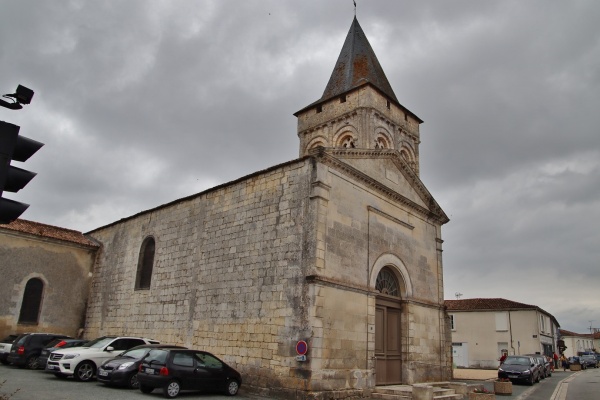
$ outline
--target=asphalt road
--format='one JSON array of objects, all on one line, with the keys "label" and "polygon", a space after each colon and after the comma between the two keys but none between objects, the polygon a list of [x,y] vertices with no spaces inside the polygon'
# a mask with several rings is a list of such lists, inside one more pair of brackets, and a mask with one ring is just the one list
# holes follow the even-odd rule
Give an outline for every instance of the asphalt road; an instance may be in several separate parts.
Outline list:
[{"label": "asphalt road", "polygon": [[[137,390],[131,390],[109,387],[95,381],[91,382],[78,382],[72,379],[58,379],[53,374],[47,373],[42,370],[31,370],[21,369],[12,366],[0,365],[0,399],[21,400],[130,400],[148,400],[164,398],[160,390],[156,390],[149,394],[144,394]],[[233,397],[217,394],[206,394],[195,392],[183,392],[177,397],[184,400],[188,399],[211,400],[231,400]],[[235,400],[256,400],[260,398],[245,394],[243,385]],[[12,397],[3,397],[13,393]]]},{"label": "asphalt road", "polygon": [[589,368],[576,374],[569,380],[565,399],[561,399],[557,398],[556,400],[596,400],[600,399],[600,368]]},{"label": "asphalt road", "polygon": [[[50,374],[40,370],[34,371],[18,368],[11,366],[0,365],[0,400],[23,400],[148,400],[164,398],[160,390],[156,390],[150,394],[144,394],[137,390],[131,390],[109,387],[96,382],[77,382],[70,378],[65,380],[59,379]],[[589,369],[578,373],[558,371],[551,377],[533,386],[523,385],[513,385],[513,394],[510,398],[517,400],[600,400],[600,369]],[[195,392],[184,392],[179,395],[179,399],[220,400],[231,399],[231,397],[219,394],[206,394]],[[236,398],[238,400],[266,400],[267,398],[259,397],[245,393],[243,386]],[[493,391],[493,381],[483,381],[484,386]]]}]

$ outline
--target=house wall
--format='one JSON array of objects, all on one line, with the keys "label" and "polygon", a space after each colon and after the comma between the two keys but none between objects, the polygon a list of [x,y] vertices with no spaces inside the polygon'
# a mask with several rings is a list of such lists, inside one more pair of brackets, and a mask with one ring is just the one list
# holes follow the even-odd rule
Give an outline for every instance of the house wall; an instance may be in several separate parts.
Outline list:
[{"label": "house wall", "polygon": [[[75,337],[83,326],[85,311],[95,254],[95,249],[9,230],[0,230],[0,274],[1,278],[0,303],[0,338],[14,333],[33,332],[48,332],[65,334]],[[40,278],[44,284],[43,292],[38,324],[19,324],[18,322],[26,283],[33,278]]]},{"label": "house wall", "polygon": [[577,356],[581,353],[590,351],[594,346],[593,340],[591,337],[581,336],[563,336],[562,338],[564,341],[567,348],[564,352],[565,356],[568,357]]},{"label": "house wall", "polygon": [[[452,311],[448,313],[454,316],[454,329],[452,333],[452,342],[466,344],[468,351],[468,367],[479,368],[497,367],[500,355],[499,343],[507,343],[509,354],[530,354],[538,352],[544,353],[543,343],[548,343],[555,349],[555,339],[550,332],[555,325],[551,324],[542,332],[540,326],[540,314],[536,309],[530,310],[492,311]],[[497,322],[497,318],[506,321],[506,325]]]}]

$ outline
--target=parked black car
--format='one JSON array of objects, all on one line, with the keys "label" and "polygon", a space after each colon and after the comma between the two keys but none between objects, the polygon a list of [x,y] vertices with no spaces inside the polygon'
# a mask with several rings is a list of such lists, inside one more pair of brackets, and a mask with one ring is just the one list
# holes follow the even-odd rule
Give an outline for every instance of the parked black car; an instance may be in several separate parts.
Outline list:
[{"label": "parked black car", "polygon": [[56,350],[61,349],[83,346],[89,340],[79,339],[69,339],[65,338],[63,339],[56,339],[51,342],[42,350],[38,359],[38,368],[42,369],[46,368],[47,361],[50,355],[50,353]]},{"label": "parked black car", "polygon": [[123,386],[133,389],[136,389],[140,386],[137,378],[139,367],[143,358],[153,349],[167,349],[171,348],[186,349],[186,347],[160,344],[150,344],[148,345],[141,345],[133,348],[123,353],[119,356],[105,361],[99,367],[97,373],[97,380],[108,385]]},{"label": "parked black car", "polygon": [[525,354],[532,357],[537,360],[537,362],[540,366],[540,377],[541,379],[545,379],[547,377],[551,377],[552,375],[552,371],[550,363],[547,358],[546,356],[539,354]]},{"label": "parked black car", "polygon": [[589,354],[591,355],[581,355],[579,358],[582,368],[591,368],[598,368],[598,360],[597,360],[595,355]]},{"label": "parked black car", "polygon": [[242,383],[241,375],[237,371],[215,356],[208,352],[196,350],[168,349],[153,349],[142,361],[138,374],[139,388],[144,393],[150,393],[156,388],[161,388],[166,398],[174,398],[183,390],[221,391],[228,395],[236,395]]},{"label": "parked black car", "polygon": [[14,335],[10,335],[1,340],[0,341],[0,363],[4,364],[5,365],[10,363],[7,360],[9,354],[14,340],[19,336],[15,334]]},{"label": "parked black car", "polygon": [[38,369],[38,358],[41,352],[41,350],[53,340],[59,338],[70,338],[69,336],[60,334],[46,333],[25,333],[27,334],[20,335],[14,342],[7,360],[10,363],[19,367],[26,367],[30,369]]},{"label": "parked black car", "polygon": [[511,355],[513,356],[508,356],[500,366],[498,370],[498,378],[503,379],[508,379],[512,382],[522,381],[530,385],[532,385],[540,380],[539,370],[535,360],[530,356]]}]

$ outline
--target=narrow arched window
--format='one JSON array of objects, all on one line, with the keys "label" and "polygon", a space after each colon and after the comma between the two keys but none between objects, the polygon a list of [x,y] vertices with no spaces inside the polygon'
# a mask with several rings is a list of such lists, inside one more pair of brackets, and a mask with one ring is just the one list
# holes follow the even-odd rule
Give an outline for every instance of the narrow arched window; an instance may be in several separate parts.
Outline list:
[{"label": "narrow arched window", "polygon": [[149,289],[151,282],[155,249],[155,241],[153,237],[148,237],[143,241],[140,251],[137,270],[135,289]]},{"label": "narrow arched window", "polygon": [[38,324],[44,285],[42,280],[38,278],[32,278],[26,284],[18,322],[20,324]]},{"label": "narrow arched window", "polygon": [[378,292],[387,295],[391,296],[400,297],[400,293],[399,284],[397,279],[394,273],[387,267],[384,267],[379,273],[377,277],[375,288]]}]

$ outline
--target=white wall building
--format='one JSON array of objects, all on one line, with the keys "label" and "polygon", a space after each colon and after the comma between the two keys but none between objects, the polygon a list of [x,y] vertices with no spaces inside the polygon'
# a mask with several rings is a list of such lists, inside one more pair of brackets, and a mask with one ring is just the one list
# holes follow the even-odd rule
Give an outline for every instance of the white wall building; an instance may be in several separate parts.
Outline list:
[{"label": "white wall building", "polygon": [[564,353],[566,357],[578,356],[586,352],[594,352],[597,348],[594,343],[594,334],[582,334],[560,329],[560,339],[563,340],[566,347]]},{"label": "white wall building", "polygon": [[452,344],[453,352],[453,364],[457,367],[486,368],[491,367],[497,367],[502,353],[506,351],[509,355],[518,354],[528,354],[537,353],[551,355],[557,348],[556,343],[559,325],[556,319],[550,314],[537,306],[520,303],[501,298],[477,298],[458,300],[446,300],[445,304],[451,319]]}]

